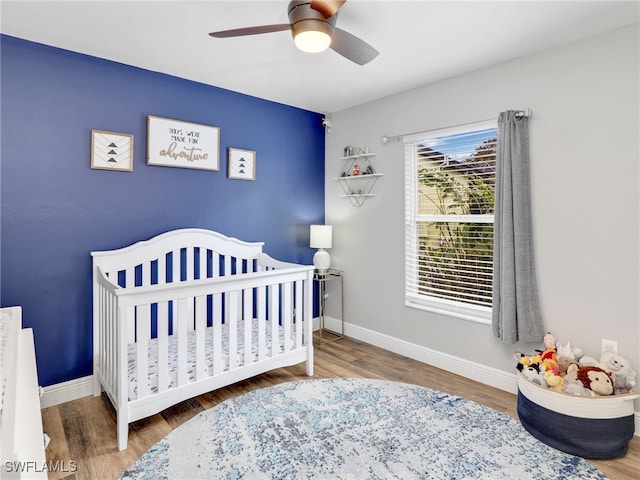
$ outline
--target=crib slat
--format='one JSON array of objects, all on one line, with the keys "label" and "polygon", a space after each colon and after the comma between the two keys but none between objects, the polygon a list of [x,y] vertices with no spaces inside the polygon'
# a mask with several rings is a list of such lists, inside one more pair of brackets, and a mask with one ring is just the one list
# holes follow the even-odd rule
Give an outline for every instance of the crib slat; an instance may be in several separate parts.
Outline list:
[{"label": "crib slat", "polygon": [[243,289],[243,309],[244,331],[244,354],[243,365],[248,365],[253,362],[253,354],[252,349],[253,341],[252,337],[253,317],[253,289]]},{"label": "crib slat", "polygon": [[[118,302],[116,318],[120,321],[116,322],[115,331],[115,339],[114,344],[116,362],[115,366],[116,376],[116,381],[114,391],[115,404],[114,406],[118,412],[126,411],[128,399],[128,353],[126,333],[125,329],[127,325],[133,325],[135,318],[135,306],[125,301]],[[126,440],[126,427],[128,421],[125,414],[124,419],[118,414],[118,443],[120,449],[123,433]]]},{"label": "crib slat", "polygon": [[230,276],[232,273],[231,264],[231,260],[232,260],[230,255],[226,255],[225,257],[224,255],[224,276]]},{"label": "crib slat", "polygon": [[[124,277],[125,287],[131,287],[135,285],[135,268],[129,268],[124,271]],[[135,321],[127,323],[127,342],[131,343],[135,342]]]},{"label": "crib slat", "polygon": [[207,250],[203,248],[198,248],[199,254],[199,263],[198,261],[199,269],[199,278],[202,279],[207,277]]},{"label": "crib slat", "polygon": [[279,285],[269,285],[270,299],[270,313],[269,318],[271,326],[271,356],[276,356],[279,352],[279,333],[278,331],[280,306],[279,291]]},{"label": "crib slat", "polygon": [[160,255],[157,261],[157,284],[165,284],[167,280],[166,261],[166,255]]},{"label": "crib slat", "polygon": [[112,392],[117,392],[118,372],[117,366],[118,359],[117,355],[118,349],[118,327],[124,323],[118,317],[119,313],[117,299],[114,295],[110,299],[110,310],[105,327],[107,331],[107,345],[109,360],[109,373],[111,380],[111,384]]},{"label": "crib slat", "polygon": [[137,399],[144,398],[149,395],[149,384],[148,379],[149,375],[148,348],[148,340],[150,337],[150,307],[147,303],[143,305],[138,305],[136,309],[137,323],[136,333],[137,339],[135,346],[135,353],[137,372]]},{"label": "crib slat", "polygon": [[[167,277],[167,283],[174,283],[180,281],[180,265],[181,253],[180,249],[170,251],[171,265],[171,282]],[[170,311],[171,309],[170,317],[171,321],[170,326],[174,335],[176,334],[177,320],[178,316],[177,311],[177,300],[170,301]]]},{"label": "crib slat", "polygon": [[124,271],[124,275],[125,287],[131,287],[135,285],[135,267],[130,267],[132,268],[128,268]]},{"label": "crib slat", "polygon": [[179,249],[171,251],[172,267],[172,282],[176,282],[180,281],[180,265],[181,253]]},{"label": "crib slat", "polygon": [[228,305],[228,315],[225,320],[228,325],[229,355],[229,370],[233,370],[238,366],[237,359],[237,335],[238,323],[239,303],[240,299],[237,289],[236,291],[232,291],[227,295]]},{"label": "crib slat", "polygon": [[302,337],[301,334],[301,329],[298,323],[298,312],[301,305],[300,302],[300,295],[301,291],[300,284],[303,282],[297,281],[293,282],[293,301],[292,324],[291,326],[293,333],[292,332],[293,349],[302,347],[300,341]]},{"label": "crib slat", "polygon": [[284,352],[287,352],[291,350],[291,334],[292,316],[293,312],[292,307],[292,285],[290,281],[282,285],[283,292],[282,299],[283,297],[282,319],[284,334]]},{"label": "crib slat", "polygon": [[186,280],[193,280],[195,277],[195,269],[194,248],[190,247],[186,249]]},{"label": "crib slat", "polygon": [[146,262],[142,264],[141,269],[142,270],[141,274],[141,281],[142,281],[141,285],[150,285],[151,283],[151,262]]},{"label": "crib slat", "polygon": [[221,276],[220,269],[220,257],[219,253],[215,252],[212,252],[212,262],[211,277],[217,277]]},{"label": "crib slat", "polygon": [[[107,294],[105,290],[102,286],[96,286],[94,295],[97,297],[97,303],[99,311],[97,318],[94,312],[94,321],[97,319],[97,323],[94,328],[97,328],[98,337],[97,338],[97,345],[94,343],[94,348],[99,350],[93,354],[98,356],[98,360],[97,364],[101,373],[104,375],[104,371],[108,371],[107,362],[107,356],[108,352],[107,347],[106,330],[105,319],[108,318],[108,307],[109,303]],[[96,339],[94,336],[94,342]]]},{"label": "crib slat", "polygon": [[117,374],[117,330],[118,326],[117,307],[117,298],[114,296],[108,296],[106,308],[106,317],[102,319],[103,326],[103,330],[105,337],[103,345],[106,350],[105,356],[106,358],[106,373],[112,394],[116,390]]},{"label": "crib slat", "polygon": [[266,292],[266,286],[261,286],[257,288],[257,311],[258,333],[258,361],[267,358],[266,343]]},{"label": "crib slat", "polygon": [[208,375],[208,368],[206,364],[205,351],[206,307],[206,296],[200,296],[195,298],[195,325],[196,345],[195,358],[196,362],[195,367],[196,380],[200,380],[204,378]]},{"label": "crib slat", "polygon": [[169,368],[168,364],[169,360],[168,347],[168,334],[169,330],[168,326],[169,308],[168,302],[159,302],[157,305],[157,343],[158,355],[157,359],[158,363],[158,391],[163,392],[168,389],[169,377]]},{"label": "crib slat", "polygon": [[[94,321],[97,319],[97,324],[93,327],[97,329],[98,337],[94,337],[94,348],[99,350],[93,354],[98,356],[97,367],[99,368],[99,372],[104,376],[108,369],[107,363],[108,361],[108,353],[107,344],[105,319],[108,318],[108,308],[109,304],[107,292],[105,290],[102,286],[96,286],[94,295],[97,297],[97,304],[99,312],[97,318],[94,312]],[[109,376],[107,380],[109,383],[108,388],[111,387],[110,382],[111,378]]]},{"label": "crib slat", "polygon": [[183,298],[178,300],[177,301],[177,319],[174,319],[174,335],[177,335],[177,386],[181,386],[186,384],[188,380],[187,375],[187,334],[188,336],[187,328],[189,321],[193,317],[189,315],[191,309],[189,306],[193,304],[187,299]]},{"label": "crib slat", "polygon": [[213,339],[213,374],[215,375],[223,371],[222,346],[222,294],[214,294],[212,297],[212,317]]},{"label": "crib slat", "polygon": [[[156,303],[157,321],[156,333],[157,337],[157,352],[158,378],[157,382],[158,388],[158,392],[163,392],[167,390],[169,385],[168,346],[169,318],[169,312],[171,307],[169,303],[165,301]],[[167,273],[166,254],[158,255],[157,262],[157,272],[156,276],[158,285],[167,283]]]}]

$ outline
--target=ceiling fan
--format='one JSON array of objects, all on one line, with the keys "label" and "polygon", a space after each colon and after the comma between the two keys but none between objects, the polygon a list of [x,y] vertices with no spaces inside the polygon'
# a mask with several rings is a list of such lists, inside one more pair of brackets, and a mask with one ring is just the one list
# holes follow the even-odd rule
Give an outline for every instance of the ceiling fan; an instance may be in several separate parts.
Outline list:
[{"label": "ceiling fan", "polygon": [[277,32],[290,29],[296,45],[300,50],[312,53],[324,51],[329,47],[349,60],[363,66],[378,56],[378,51],[359,38],[335,26],[338,16],[338,12],[346,0],[313,0],[309,1],[291,1],[288,6],[289,23],[257,26],[208,33],[211,37],[224,38]]}]

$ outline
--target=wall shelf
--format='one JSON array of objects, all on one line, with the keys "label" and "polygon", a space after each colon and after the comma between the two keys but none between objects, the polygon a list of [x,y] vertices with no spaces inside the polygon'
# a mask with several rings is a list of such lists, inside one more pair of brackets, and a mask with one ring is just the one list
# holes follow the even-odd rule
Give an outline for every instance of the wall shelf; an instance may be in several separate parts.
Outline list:
[{"label": "wall shelf", "polygon": [[377,180],[384,174],[377,173],[371,163],[370,158],[376,155],[373,153],[360,153],[340,158],[344,163],[341,175],[333,179],[339,182],[342,187],[345,194],[340,197],[350,199],[353,206],[360,207],[369,198],[376,195],[371,192]]}]

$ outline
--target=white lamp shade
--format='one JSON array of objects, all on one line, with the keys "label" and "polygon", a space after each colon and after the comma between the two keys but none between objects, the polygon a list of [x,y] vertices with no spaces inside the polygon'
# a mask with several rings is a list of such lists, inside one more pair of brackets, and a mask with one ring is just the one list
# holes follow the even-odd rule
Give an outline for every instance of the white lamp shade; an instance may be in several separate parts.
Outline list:
[{"label": "white lamp shade", "polygon": [[310,248],[332,248],[332,225],[310,225]]}]

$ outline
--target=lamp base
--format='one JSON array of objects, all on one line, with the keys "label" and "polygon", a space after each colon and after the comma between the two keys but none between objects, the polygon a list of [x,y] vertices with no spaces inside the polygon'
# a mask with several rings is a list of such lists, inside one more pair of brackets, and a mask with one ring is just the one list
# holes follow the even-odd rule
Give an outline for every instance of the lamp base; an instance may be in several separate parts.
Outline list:
[{"label": "lamp base", "polygon": [[319,273],[326,273],[329,268],[331,264],[331,260],[329,254],[325,249],[321,248],[313,255],[313,262],[314,266]]}]

